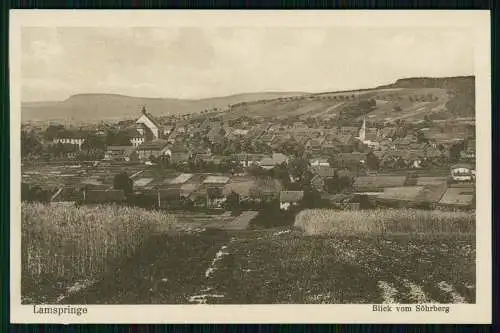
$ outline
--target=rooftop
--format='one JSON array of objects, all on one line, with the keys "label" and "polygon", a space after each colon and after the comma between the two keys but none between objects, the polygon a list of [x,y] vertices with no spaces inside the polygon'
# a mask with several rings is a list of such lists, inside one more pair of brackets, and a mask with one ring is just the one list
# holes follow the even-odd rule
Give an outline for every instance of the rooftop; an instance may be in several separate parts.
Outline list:
[{"label": "rooftop", "polygon": [[209,176],[202,182],[205,184],[226,184],[229,180],[230,178],[226,176]]},{"label": "rooftop", "polygon": [[321,167],[316,167],[312,169],[313,173],[323,178],[331,178],[335,176],[336,169],[329,167],[323,167],[319,166]]},{"label": "rooftop", "polygon": [[175,178],[169,181],[169,184],[182,184],[186,182],[193,177],[193,174],[186,173],[182,173],[184,174],[181,174]]},{"label": "rooftop", "polygon": [[139,145],[138,149],[141,150],[160,150],[164,148],[168,145],[168,141],[164,140],[154,140],[156,141],[145,142],[140,145]]},{"label": "rooftop", "polygon": [[133,150],[136,148],[133,146],[108,146],[107,149],[107,151],[122,151]]}]

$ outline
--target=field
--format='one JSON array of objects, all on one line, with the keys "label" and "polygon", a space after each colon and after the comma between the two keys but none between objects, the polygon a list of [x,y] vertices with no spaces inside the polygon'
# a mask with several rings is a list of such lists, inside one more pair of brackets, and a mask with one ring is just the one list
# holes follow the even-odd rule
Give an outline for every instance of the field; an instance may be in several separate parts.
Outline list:
[{"label": "field", "polygon": [[[171,216],[135,208],[111,206],[78,207],[53,204],[45,204],[22,203],[22,261],[22,295],[29,298],[39,298],[43,301],[53,301],[50,296],[55,297],[66,288],[74,284],[87,284],[119,265],[145,245],[148,238],[157,233],[164,233],[173,229]],[[49,295],[49,299],[43,298]]]},{"label": "field", "polygon": [[[360,99],[376,99],[376,107],[366,115],[371,121],[393,122],[399,119],[411,122],[417,122],[423,120],[425,116],[442,111],[449,99],[446,89],[436,88],[420,88],[375,89],[362,91],[354,91],[339,93],[326,93],[283,98],[245,103],[232,107],[230,112],[223,114],[227,119],[250,114],[254,117],[267,117],[271,112],[274,117],[289,117],[293,116],[323,118],[336,117],[346,107]],[[422,96],[427,99],[420,101]],[[345,102],[343,96],[348,98]],[[431,100],[426,96],[432,96]],[[360,120],[362,116],[355,118]],[[340,102],[339,97],[342,97]]]},{"label": "field", "polygon": [[358,211],[338,211],[317,209],[302,211],[297,215],[295,225],[309,235],[356,235],[363,234],[372,236],[397,234],[404,233],[409,237],[414,235],[423,234],[427,236],[438,234],[444,234],[448,237],[458,236],[475,233],[475,215],[471,212],[464,212],[405,209],[381,209]]},{"label": "field", "polygon": [[[223,304],[318,303],[419,303],[426,302],[449,303],[475,303],[475,245],[473,213],[440,212],[429,215],[422,211],[392,210],[349,212],[352,223],[362,225],[354,229],[343,221],[343,212],[309,210],[298,214],[295,227],[268,228],[246,227],[256,213],[248,211],[234,218],[227,213],[212,215],[197,213],[166,215],[132,209],[125,214],[115,208],[80,208],[63,216],[54,209],[43,209],[41,205],[23,205],[23,294],[25,303],[39,301],[65,303],[110,304],[176,304],[219,303]],[[69,219],[75,221],[84,216],[89,222],[83,223],[85,232],[79,234],[61,221]],[[132,245],[135,251],[96,251],[110,244]],[[68,256],[63,245],[78,242],[80,257]],[[103,253],[118,255],[119,261],[111,257],[106,262],[113,263],[102,269]],[[386,223],[385,229],[378,229],[376,221],[392,219],[401,223]],[[150,227],[137,238],[141,223],[131,223],[138,219]],[[119,242],[107,242],[114,234],[124,238]],[[164,227],[160,233],[150,225]],[[437,226],[421,233],[432,223]],[[48,285],[49,281],[58,285],[58,289]],[[69,265],[82,268],[71,271]],[[55,254],[66,256],[62,261]],[[319,228],[316,223],[330,227]],[[408,228],[417,224],[423,226]]]},{"label": "field", "polygon": [[73,186],[80,184],[85,184],[90,185],[95,188],[109,188],[112,184],[114,176],[121,172],[127,172],[129,176],[137,175],[146,168],[143,164],[127,164],[100,166],[92,166],[75,163],[74,165],[68,165],[64,163],[58,164],[48,163],[43,165],[26,165],[22,166],[22,182],[28,183],[45,187],[50,187]]},{"label": "field", "polygon": [[475,303],[475,254],[473,237],[452,240],[448,238],[410,238],[403,236],[372,237],[356,236],[343,237],[335,236],[305,236],[294,230],[276,229],[244,232],[210,232],[172,237],[158,237],[122,269],[108,276],[85,292],[76,294],[64,301],[68,303],[107,304],[186,304],[208,303],[212,304],[333,303],[419,303],[430,302],[445,303],[456,302]]}]

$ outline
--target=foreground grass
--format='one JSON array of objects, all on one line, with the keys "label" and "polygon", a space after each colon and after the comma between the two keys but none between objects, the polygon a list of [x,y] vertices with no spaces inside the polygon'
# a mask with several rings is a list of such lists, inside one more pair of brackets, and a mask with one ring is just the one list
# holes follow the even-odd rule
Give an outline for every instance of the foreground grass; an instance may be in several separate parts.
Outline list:
[{"label": "foreground grass", "polygon": [[[348,304],[381,303],[385,301],[382,291],[379,286],[379,280],[391,286],[398,291],[394,296],[396,302],[405,303],[420,303],[425,298],[429,301],[444,303],[452,302],[452,295],[441,290],[438,285],[443,281],[450,285],[469,302],[475,302],[475,250],[473,237],[464,237],[460,239],[442,238],[438,240],[430,238],[414,238],[407,235],[373,237],[357,236],[318,236],[306,237],[290,234],[241,239],[227,250],[231,253],[209,283],[217,287],[217,291],[227,296],[221,302],[228,303],[289,303],[308,304],[313,303]],[[421,297],[410,288],[410,284],[418,286],[426,297]]]},{"label": "foreground grass", "polygon": [[302,210],[296,217],[294,226],[302,230],[308,235],[357,235],[361,234],[378,235],[398,234],[399,233],[432,235],[443,234],[462,234],[475,233],[475,212],[434,211],[410,209],[383,209],[352,211],[340,211],[325,209]]},{"label": "foreground grass", "polygon": [[[334,304],[350,304],[381,303],[385,301],[379,282],[397,290],[394,299],[400,303],[422,303],[424,298],[428,301],[447,303],[452,301],[453,296],[438,287],[443,281],[452,287],[468,302],[475,303],[475,242],[473,236],[465,235],[461,238],[442,237],[438,239],[426,237],[417,238],[406,235],[308,236],[296,231],[279,232],[270,229],[228,233],[224,232],[201,233],[196,235],[158,236],[146,252],[139,254],[118,271],[84,293],[66,301],[72,303],[109,304],[188,304],[194,296],[207,295],[206,302],[212,304],[274,304],[278,303],[305,304],[325,303]],[[224,252],[223,256],[213,264],[218,252]],[[211,266],[214,270],[208,277],[206,273]],[[419,287],[424,296],[417,293]]]},{"label": "foreground grass", "polygon": [[[113,267],[120,265],[148,240],[152,235],[172,229],[173,220],[170,216],[157,212],[147,211],[142,209],[114,206],[85,206],[79,207],[32,203],[22,203],[22,294],[28,299],[37,299],[37,301],[51,301],[67,288],[77,282],[86,283],[98,278]],[[50,299],[39,299],[40,293]]]}]

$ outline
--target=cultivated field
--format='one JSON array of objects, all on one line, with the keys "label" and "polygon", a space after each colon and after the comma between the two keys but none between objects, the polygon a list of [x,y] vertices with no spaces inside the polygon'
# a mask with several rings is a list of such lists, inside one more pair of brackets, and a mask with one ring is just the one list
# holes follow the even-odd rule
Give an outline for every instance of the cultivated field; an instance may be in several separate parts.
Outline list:
[{"label": "cultivated field", "polygon": [[[419,210],[406,215],[408,220],[395,225],[390,223],[383,233],[373,226],[374,218],[358,229],[345,229],[345,224],[331,228],[319,229],[308,221],[306,217],[318,211],[306,211],[297,217],[297,228],[238,230],[215,230],[201,227],[179,230],[174,234],[156,235],[118,270],[108,273],[99,283],[60,301],[64,303],[111,304],[181,304],[218,303],[225,304],[318,303],[471,303],[475,302],[475,239],[472,225],[473,215],[451,214],[425,216]],[[368,215],[391,218],[404,216],[398,209],[360,214],[349,212],[360,219],[369,220]],[[432,221],[443,226],[421,233],[419,228],[410,229],[401,226],[419,223],[426,225]],[[198,226],[213,223],[216,216],[192,217]],[[324,211],[331,220],[325,224],[337,223],[340,216]],[[219,220],[231,223],[230,216],[220,215]],[[455,231],[450,228],[464,224]],[[305,233],[299,229],[314,231]]]},{"label": "cultivated field", "polygon": [[463,212],[409,209],[383,209],[352,211],[338,211],[322,209],[306,210],[299,213],[296,218],[295,226],[309,235],[356,235],[363,234],[373,236],[399,234],[403,233],[409,236],[422,234],[428,237],[438,234],[443,234],[449,237],[475,233],[475,214],[471,212]]},{"label": "cultivated field", "polygon": [[173,218],[168,215],[139,209],[114,206],[84,206],[80,207],[52,204],[26,203],[22,202],[22,293],[27,299],[34,298],[44,301],[55,301],[49,297],[61,296],[66,287],[87,285],[99,277],[122,263],[140,248],[144,247],[147,240],[153,235],[173,230]]}]

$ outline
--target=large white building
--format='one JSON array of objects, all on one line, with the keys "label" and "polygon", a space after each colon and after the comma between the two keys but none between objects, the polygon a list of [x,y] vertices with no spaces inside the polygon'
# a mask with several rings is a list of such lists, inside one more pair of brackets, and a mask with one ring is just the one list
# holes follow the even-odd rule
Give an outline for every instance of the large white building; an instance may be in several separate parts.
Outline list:
[{"label": "large white building", "polygon": [[148,114],[145,107],[143,107],[142,110],[142,114],[140,118],[136,121],[137,130],[141,135],[146,136],[148,130],[149,131],[150,131],[153,137],[153,141],[159,139],[159,136],[160,130],[159,126],[150,114]]},{"label": "large white building", "polygon": [[159,125],[151,115],[147,112],[145,107],[142,108],[141,116],[136,120],[135,125],[125,130],[133,146],[137,147],[147,142],[155,141],[159,140],[163,132]]}]

